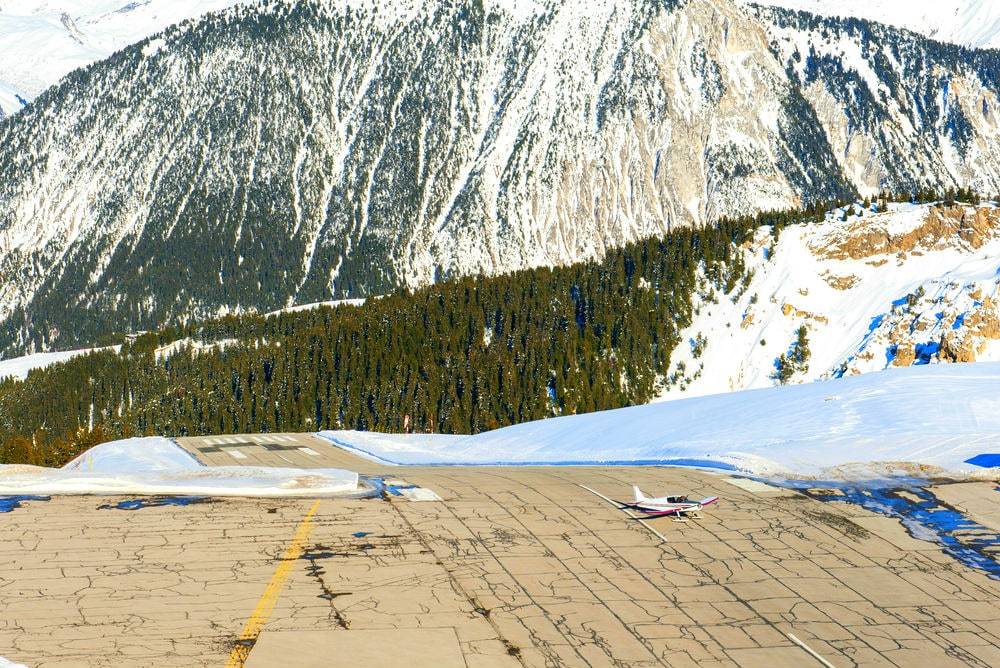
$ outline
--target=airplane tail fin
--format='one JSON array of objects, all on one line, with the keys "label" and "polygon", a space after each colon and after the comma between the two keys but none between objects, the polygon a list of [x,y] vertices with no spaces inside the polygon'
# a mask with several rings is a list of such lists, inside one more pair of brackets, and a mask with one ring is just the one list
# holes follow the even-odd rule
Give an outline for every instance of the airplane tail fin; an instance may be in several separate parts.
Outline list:
[{"label": "airplane tail fin", "polygon": [[718,495],[717,496],[709,497],[704,499],[699,502],[699,507],[704,507],[716,503],[719,499]]},{"label": "airplane tail fin", "polygon": [[633,489],[635,498],[635,502],[638,503],[644,501],[647,497],[643,493],[638,487],[637,485],[633,485]]}]

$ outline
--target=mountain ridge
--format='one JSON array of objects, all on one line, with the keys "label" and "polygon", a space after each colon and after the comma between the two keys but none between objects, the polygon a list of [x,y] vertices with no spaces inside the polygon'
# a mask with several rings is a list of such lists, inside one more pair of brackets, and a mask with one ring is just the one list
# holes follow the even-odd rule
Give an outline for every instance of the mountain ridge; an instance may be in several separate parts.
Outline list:
[{"label": "mountain ridge", "polygon": [[881,190],[970,185],[982,191],[1000,190],[995,54],[969,52],[859,21],[841,22],[763,8],[747,10],[729,2],[596,2],[585,6],[552,0],[512,14],[504,3],[427,4],[377,14],[370,3],[310,2],[261,8],[237,7],[155,36],[74,74],[0,127],[0,272],[15,277],[0,304],[4,354],[91,343],[106,332],[148,329],[189,318],[371,294],[469,273],[492,273],[600,256],[607,248],[685,225]]}]

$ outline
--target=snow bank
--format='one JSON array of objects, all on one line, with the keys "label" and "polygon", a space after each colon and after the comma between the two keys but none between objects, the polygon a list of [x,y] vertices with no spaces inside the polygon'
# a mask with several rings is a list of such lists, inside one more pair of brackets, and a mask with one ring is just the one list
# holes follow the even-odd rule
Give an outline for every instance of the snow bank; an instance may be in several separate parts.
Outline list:
[{"label": "snow bank", "polygon": [[927,477],[943,475],[992,476],[999,471],[965,463],[974,456],[1000,450],[1000,363],[911,367],[816,383],[708,396],[532,422],[471,436],[389,435],[340,431],[319,434],[338,444],[377,459],[400,464],[432,465],[674,464],[727,468],[765,477],[826,477],[858,479],[898,475]]},{"label": "snow bank", "polygon": [[199,469],[204,467],[192,455],[168,439],[159,437],[144,437],[114,441],[102,444],[85,452],[64,466],[62,470],[71,471],[113,473],[137,473],[168,470]]},{"label": "snow bank", "polygon": [[0,466],[0,495],[28,494],[43,495],[76,494],[125,495],[140,494],[276,497],[336,495],[358,491],[358,474],[347,470],[246,467],[206,467],[197,462],[194,457],[168,439],[157,437],[129,439],[102,444],[84,453],[61,469],[16,465]]}]

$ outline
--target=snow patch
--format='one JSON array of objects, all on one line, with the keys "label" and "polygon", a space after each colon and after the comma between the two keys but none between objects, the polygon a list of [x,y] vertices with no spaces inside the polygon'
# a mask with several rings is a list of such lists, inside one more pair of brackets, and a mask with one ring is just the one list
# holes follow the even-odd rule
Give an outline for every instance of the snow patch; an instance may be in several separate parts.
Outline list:
[{"label": "snow patch", "polygon": [[0,657],[0,668],[28,668],[26,665],[14,662],[7,659],[3,657]]}]

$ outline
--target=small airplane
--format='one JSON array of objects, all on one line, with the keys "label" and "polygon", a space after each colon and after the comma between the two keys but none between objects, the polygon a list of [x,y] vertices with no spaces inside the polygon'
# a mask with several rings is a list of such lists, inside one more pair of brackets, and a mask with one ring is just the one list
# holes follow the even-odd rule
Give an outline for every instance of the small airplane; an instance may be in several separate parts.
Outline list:
[{"label": "small airplane", "polygon": [[645,514],[647,518],[671,516],[677,521],[686,521],[683,516],[700,510],[719,501],[719,497],[715,496],[706,498],[699,501],[692,501],[685,495],[676,495],[651,498],[646,496],[635,484],[633,488],[635,499],[634,503],[619,502],[622,507],[637,510]]}]

